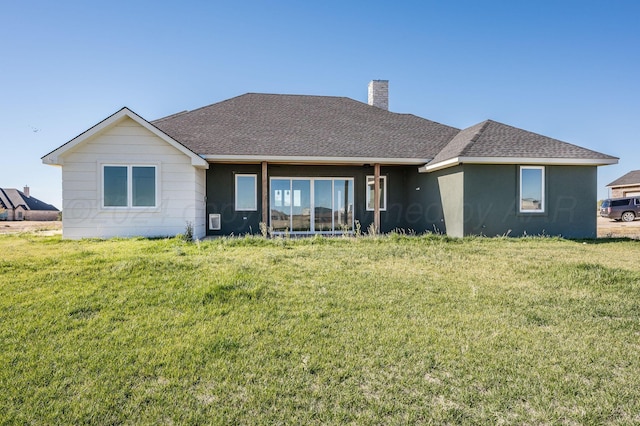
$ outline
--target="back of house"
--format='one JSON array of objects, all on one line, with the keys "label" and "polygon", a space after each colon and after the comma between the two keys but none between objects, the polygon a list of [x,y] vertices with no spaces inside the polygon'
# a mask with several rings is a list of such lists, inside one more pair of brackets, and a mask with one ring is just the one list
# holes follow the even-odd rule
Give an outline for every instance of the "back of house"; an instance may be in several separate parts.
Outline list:
[{"label": "back of house", "polygon": [[617,158],[491,120],[461,129],[412,115],[388,112],[388,80],[375,80],[370,83],[368,103],[342,97],[249,93],[204,107],[149,121],[125,107],[42,158],[44,163],[63,167],[63,237],[166,236],[181,233],[190,222],[196,237],[260,233],[263,228],[273,234],[332,235],[371,229],[381,233],[399,229],[417,232],[437,232],[459,237],[466,235],[559,235],[578,238],[596,237],[596,206],[597,166],[617,163]]}]

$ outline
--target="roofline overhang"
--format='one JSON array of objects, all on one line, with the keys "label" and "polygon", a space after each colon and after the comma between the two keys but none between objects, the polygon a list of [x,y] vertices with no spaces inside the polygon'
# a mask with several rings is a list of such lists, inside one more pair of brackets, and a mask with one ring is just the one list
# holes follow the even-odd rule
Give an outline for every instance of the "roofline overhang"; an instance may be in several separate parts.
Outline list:
[{"label": "roofline overhang", "polygon": [[498,164],[502,165],[513,164],[524,164],[547,165],[598,166],[609,165],[618,163],[618,158],[600,159],[564,158],[546,158],[524,157],[457,157],[432,164],[426,164],[419,168],[419,173],[427,173],[463,164]]},{"label": "roofline overhang", "polygon": [[374,164],[378,163],[388,165],[421,165],[431,160],[427,158],[392,158],[370,157],[339,157],[317,156],[271,156],[249,155],[204,155],[201,157],[210,162],[233,163],[259,163],[263,162],[285,164],[307,164],[330,165],[353,165]]},{"label": "roofline overhang", "polygon": [[61,146],[42,157],[41,159],[44,164],[58,166],[62,166],[64,163],[62,156],[75,147],[119,122],[123,119],[127,117],[131,119],[155,135],[187,156],[191,159],[191,164],[197,168],[207,169],[209,166],[208,162],[176,140],[171,137],[137,114],[126,107],[123,108]]},{"label": "roofline overhang", "polygon": [[606,185],[606,187],[615,188],[620,188],[631,187],[640,186],[640,182],[636,183],[624,184],[610,184]]}]

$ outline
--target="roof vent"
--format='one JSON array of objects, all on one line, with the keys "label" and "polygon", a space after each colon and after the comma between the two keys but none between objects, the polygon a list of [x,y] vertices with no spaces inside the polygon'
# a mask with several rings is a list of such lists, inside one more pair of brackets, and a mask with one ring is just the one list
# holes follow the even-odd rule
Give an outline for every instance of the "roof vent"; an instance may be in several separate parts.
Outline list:
[{"label": "roof vent", "polygon": [[388,111],[388,80],[372,80],[368,86],[368,104]]}]

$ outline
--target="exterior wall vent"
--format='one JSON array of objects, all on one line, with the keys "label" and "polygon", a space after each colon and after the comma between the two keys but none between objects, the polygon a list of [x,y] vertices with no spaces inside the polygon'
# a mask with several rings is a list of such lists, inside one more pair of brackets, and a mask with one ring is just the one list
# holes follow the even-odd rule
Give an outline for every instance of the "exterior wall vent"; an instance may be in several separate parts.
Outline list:
[{"label": "exterior wall vent", "polygon": [[219,214],[209,214],[209,230],[220,230],[221,228],[221,215]]}]

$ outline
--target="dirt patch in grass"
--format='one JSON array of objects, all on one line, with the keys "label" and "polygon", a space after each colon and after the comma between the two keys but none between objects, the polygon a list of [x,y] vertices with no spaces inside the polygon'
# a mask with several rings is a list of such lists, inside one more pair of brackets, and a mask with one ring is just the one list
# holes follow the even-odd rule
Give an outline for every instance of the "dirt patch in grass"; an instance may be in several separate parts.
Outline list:
[{"label": "dirt patch in grass", "polygon": [[40,235],[50,235],[61,234],[62,230],[62,221],[0,221],[0,234],[8,234],[23,233],[27,232],[32,233],[36,233]]}]

